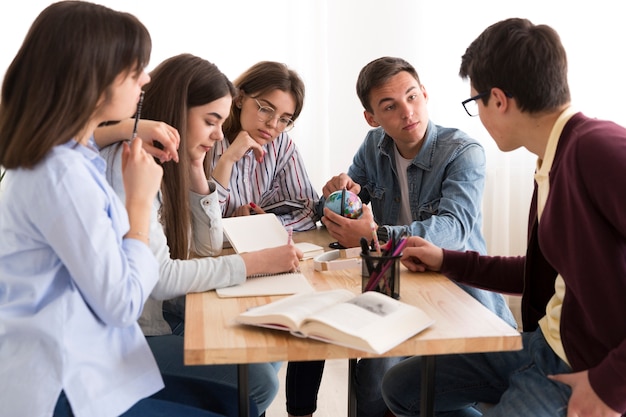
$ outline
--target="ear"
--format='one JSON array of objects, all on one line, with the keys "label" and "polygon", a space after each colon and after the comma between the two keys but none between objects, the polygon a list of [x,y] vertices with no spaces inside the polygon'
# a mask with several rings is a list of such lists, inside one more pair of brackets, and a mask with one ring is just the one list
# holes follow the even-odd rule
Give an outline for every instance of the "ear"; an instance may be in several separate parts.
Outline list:
[{"label": "ear", "polygon": [[496,109],[501,112],[506,112],[511,104],[511,99],[502,89],[494,87],[491,91],[490,101],[493,100],[493,103]]},{"label": "ear", "polygon": [[380,125],[375,119],[375,118],[374,114],[370,113],[369,111],[365,110],[364,112],[364,116],[366,121],[370,126],[375,128],[380,126]]},{"label": "ear", "polygon": [[244,94],[243,90],[240,90],[234,100],[234,103],[237,108],[241,109],[242,107],[243,100],[244,96]]}]

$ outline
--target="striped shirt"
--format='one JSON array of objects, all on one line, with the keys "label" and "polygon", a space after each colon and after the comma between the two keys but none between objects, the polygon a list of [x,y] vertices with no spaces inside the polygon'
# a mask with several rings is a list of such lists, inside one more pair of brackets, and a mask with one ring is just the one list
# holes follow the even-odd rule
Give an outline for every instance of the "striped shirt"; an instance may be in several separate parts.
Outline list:
[{"label": "striped shirt", "polygon": [[[286,200],[296,200],[305,204],[305,208],[278,216],[283,225],[292,226],[294,231],[308,230],[316,227],[316,222],[319,218],[315,209],[320,198],[312,185],[301,157],[294,142],[284,131],[274,140],[264,146],[265,155],[261,163],[257,162],[252,152],[243,156],[233,167],[228,188],[216,182],[223,217],[231,217],[237,208],[252,202],[260,207],[264,207],[270,204]],[[226,139],[215,144],[211,164],[213,169],[218,160],[228,147],[229,143]]]}]

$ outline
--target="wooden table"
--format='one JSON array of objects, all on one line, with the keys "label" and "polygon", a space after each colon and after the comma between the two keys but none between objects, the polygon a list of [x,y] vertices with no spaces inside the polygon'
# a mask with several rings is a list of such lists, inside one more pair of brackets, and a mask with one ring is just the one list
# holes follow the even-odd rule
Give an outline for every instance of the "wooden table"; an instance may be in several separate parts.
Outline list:
[{"label": "wooden table", "polygon": [[[186,296],[184,359],[186,365],[221,364],[245,364],[258,362],[299,361],[346,358],[350,360],[350,374],[354,369],[356,358],[384,356],[424,356],[422,395],[422,416],[433,415],[432,390],[434,379],[435,355],[446,354],[520,350],[522,346],[520,334],[444,276],[434,273],[411,273],[402,266],[400,290],[401,301],[419,306],[436,321],[432,326],[382,355],[377,355],[323,342],[295,337],[286,332],[236,324],[233,319],[241,312],[251,307],[268,303],[277,300],[281,296],[234,298],[218,298],[214,291],[190,294]],[[317,291],[346,287],[356,294],[361,293],[361,277],[359,268],[320,272],[313,269],[313,260],[301,261],[301,270]],[[294,233],[294,240],[311,242],[327,247],[330,239],[324,227],[310,232]],[[247,416],[248,411],[247,382],[247,366],[240,366],[240,402],[240,415]],[[350,377],[349,387],[348,416],[355,416],[355,398]]]}]

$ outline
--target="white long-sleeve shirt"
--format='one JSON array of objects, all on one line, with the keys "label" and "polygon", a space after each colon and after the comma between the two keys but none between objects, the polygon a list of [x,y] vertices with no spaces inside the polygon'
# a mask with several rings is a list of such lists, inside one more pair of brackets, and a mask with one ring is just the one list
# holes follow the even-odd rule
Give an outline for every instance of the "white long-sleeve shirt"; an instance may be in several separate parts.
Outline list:
[{"label": "white long-sleeve shirt", "polygon": [[[154,336],[171,334],[171,328],[163,317],[163,301],[182,296],[190,292],[202,292],[238,284],[246,280],[246,270],[244,262],[240,255],[234,255],[211,257],[220,253],[223,245],[223,229],[221,221],[221,213],[214,182],[210,182],[211,194],[205,196],[190,192],[190,203],[192,214],[193,251],[202,257],[186,260],[171,259],[166,237],[158,216],[161,205],[160,195],[154,200],[150,228],[150,248],[159,262],[159,279],[145,306],[139,321],[141,328],[146,336]],[[113,145],[102,149],[101,154],[107,162],[107,179],[120,198],[125,199],[123,180],[121,173],[121,147]]]}]

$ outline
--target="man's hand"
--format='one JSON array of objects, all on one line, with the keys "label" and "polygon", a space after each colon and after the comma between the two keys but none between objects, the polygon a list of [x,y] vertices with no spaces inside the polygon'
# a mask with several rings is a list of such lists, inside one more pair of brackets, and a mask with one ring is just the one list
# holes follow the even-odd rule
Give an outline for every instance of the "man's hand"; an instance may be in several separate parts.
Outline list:
[{"label": "man's hand", "polygon": [[366,237],[369,241],[372,237],[371,225],[374,220],[371,211],[368,206],[363,206],[363,214],[357,219],[346,218],[338,214],[327,208],[324,208],[324,216],[321,220],[326,227],[330,235],[345,247],[356,247],[360,246],[360,237]]},{"label": "man's hand", "polygon": [[340,190],[345,189],[352,192],[357,195],[359,194],[361,189],[360,185],[356,183],[345,173],[341,173],[341,174],[330,179],[322,189],[323,194],[324,198],[328,198],[329,195],[336,191]]},{"label": "man's hand", "polygon": [[572,393],[568,405],[567,417],[621,417],[620,413],[616,412],[604,403],[597,395],[590,384],[588,376],[588,371],[584,371],[568,374],[549,375],[548,378],[568,385],[572,388]]}]

